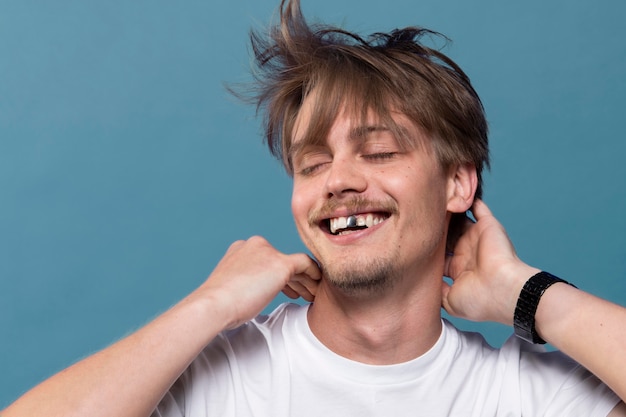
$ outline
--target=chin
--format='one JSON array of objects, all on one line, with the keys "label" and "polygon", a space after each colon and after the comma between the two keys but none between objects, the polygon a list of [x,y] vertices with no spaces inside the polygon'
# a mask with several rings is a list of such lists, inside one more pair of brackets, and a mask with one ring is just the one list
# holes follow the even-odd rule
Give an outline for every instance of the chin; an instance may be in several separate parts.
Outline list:
[{"label": "chin", "polygon": [[348,295],[358,295],[377,294],[392,287],[398,274],[393,261],[378,258],[380,259],[371,259],[361,262],[330,263],[331,266],[327,267],[326,264],[322,264],[323,275],[328,283],[342,292]]}]

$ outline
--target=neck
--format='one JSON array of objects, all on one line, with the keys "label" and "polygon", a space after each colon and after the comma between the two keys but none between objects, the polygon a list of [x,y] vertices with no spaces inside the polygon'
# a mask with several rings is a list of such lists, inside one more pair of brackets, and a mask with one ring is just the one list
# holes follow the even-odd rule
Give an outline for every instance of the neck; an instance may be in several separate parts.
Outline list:
[{"label": "neck", "polygon": [[314,303],[309,310],[308,321],[312,331],[321,342],[337,354],[359,362],[380,365],[405,362],[423,354],[435,344],[441,333],[441,279],[432,276],[427,279],[416,280],[413,275],[409,285],[397,285],[382,294],[364,295],[345,294],[325,281],[321,283]]}]

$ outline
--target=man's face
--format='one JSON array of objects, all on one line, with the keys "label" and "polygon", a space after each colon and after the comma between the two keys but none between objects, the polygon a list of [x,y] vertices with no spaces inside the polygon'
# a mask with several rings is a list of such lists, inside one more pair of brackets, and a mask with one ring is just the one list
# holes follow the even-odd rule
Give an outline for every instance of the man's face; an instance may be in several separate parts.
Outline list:
[{"label": "man's face", "polygon": [[403,149],[390,130],[372,114],[363,125],[359,117],[352,118],[348,112],[340,113],[321,145],[306,145],[303,140],[310,112],[306,101],[296,122],[291,155],[294,172],[292,209],[298,231],[303,241],[322,266],[326,280],[347,291],[375,291],[392,286],[403,277],[416,277],[441,268],[449,215],[447,210],[451,180],[438,163],[424,133],[404,116],[399,114],[392,115],[395,121],[418,145],[409,149]]}]

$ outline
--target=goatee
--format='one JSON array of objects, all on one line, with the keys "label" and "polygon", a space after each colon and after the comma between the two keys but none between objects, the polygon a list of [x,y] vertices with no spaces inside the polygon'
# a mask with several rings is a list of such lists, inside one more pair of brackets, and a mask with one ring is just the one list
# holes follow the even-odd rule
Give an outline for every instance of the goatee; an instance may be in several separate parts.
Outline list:
[{"label": "goatee", "polygon": [[392,288],[397,273],[390,262],[379,259],[361,263],[360,268],[348,267],[333,269],[329,269],[322,265],[323,275],[327,282],[338,289],[346,295],[351,296],[362,296],[375,295]]}]

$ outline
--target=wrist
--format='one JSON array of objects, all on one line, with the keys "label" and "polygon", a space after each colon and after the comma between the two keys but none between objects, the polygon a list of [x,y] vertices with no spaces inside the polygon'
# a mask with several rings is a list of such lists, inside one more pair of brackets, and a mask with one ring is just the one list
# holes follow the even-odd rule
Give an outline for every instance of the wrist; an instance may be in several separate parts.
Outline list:
[{"label": "wrist", "polygon": [[546,344],[545,340],[538,333],[536,327],[536,317],[540,301],[546,290],[555,284],[562,283],[573,285],[564,280],[544,271],[540,271],[532,276],[526,281],[521,290],[517,301],[513,319],[515,334],[519,337],[528,342],[536,344]]},{"label": "wrist", "polygon": [[229,302],[229,298],[226,294],[201,287],[185,297],[177,307],[181,308],[189,318],[187,319],[194,323],[206,333],[208,339],[207,343],[216,335],[225,330],[236,327],[237,318],[236,317],[237,312],[233,307],[234,303]]},{"label": "wrist", "polygon": [[499,322],[512,327],[514,323],[514,315],[520,293],[528,279],[541,271],[541,270],[530,266],[518,260],[502,267],[498,276],[502,277],[501,282],[506,283],[503,293],[499,296],[502,301],[500,313],[501,318]]}]

